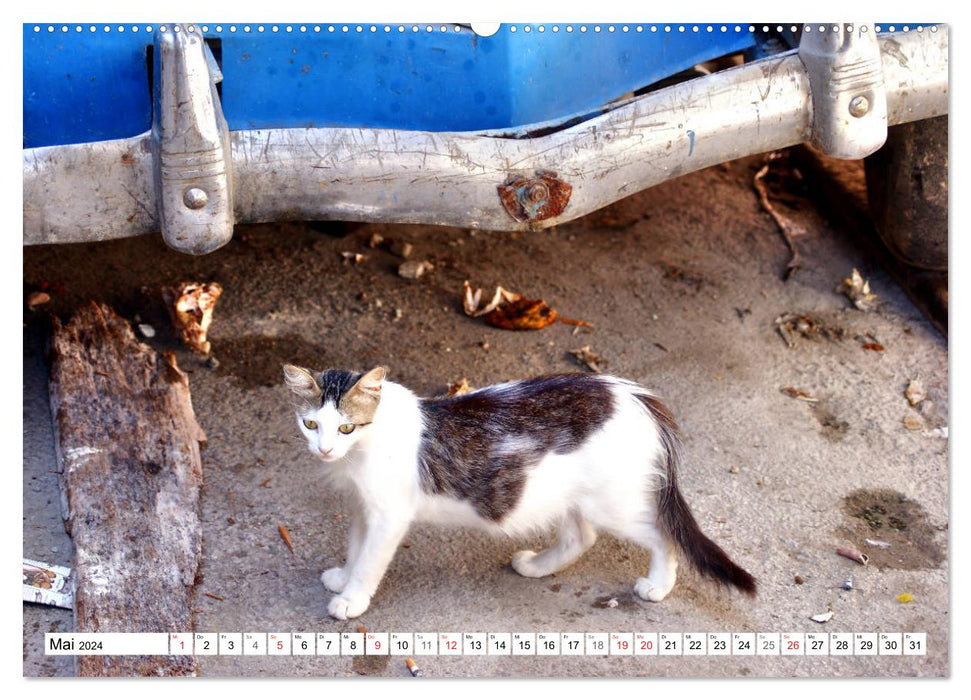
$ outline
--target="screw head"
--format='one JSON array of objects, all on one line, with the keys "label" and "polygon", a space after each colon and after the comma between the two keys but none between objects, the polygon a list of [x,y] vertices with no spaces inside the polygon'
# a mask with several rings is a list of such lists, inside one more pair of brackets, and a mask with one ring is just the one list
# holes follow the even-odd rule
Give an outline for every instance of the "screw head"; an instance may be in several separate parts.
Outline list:
[{"label": "screw head", "polygon": [[849,111],[852,116],[858,118],[862,117],[868,113],[870,108],[869,100],[864,95],[859,95],[851,98],[849,105]]},{"label": "screw head", "polygon": [[544,184],[538,183],[529,186],[526,190],[525,194],[528,201],[535,204],[541,202],[549,197],[549,188]]},{"label": "screw head", "polygon": [[199,188],[189,188],[184,194],[183,201],[186,206],[191,209],[201,209],[209,202],[207,192]]}]

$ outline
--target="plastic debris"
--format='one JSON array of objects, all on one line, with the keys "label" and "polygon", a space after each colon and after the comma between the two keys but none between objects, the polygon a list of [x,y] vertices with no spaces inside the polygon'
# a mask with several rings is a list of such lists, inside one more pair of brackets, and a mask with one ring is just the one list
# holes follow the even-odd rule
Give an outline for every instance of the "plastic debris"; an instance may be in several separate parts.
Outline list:
[{"label": "plastic debris", "polygon": [[927,437],[934,437],[948,439],[948,427],[946,426],[935,428],[936,429],[926,430],[922,431],[922,436]]},{"label": "plastic debris", "polygon": [[217,283],[192,283],[181,283],[176,287],[167,287],[162,289],[162,295],[174,324],[184,342],[197,352],[208,356],[212,346],[207,338],[208,329],[212,322],[214,308],[223,291],[222,286]]},{"label": "plastic debris", "polygon": [[74,582],[71,569],[67,567],[22,558],[23,571],[22,588],[24,602],[43,604],[72,610],[74,602]]},{"label": "plastic debris", "polygon": [[855,550],[840,547],[835,550],[837,554],[854,561],[862,565],[866,565],[868,563],[869,559],[868,555],[862,553]]},{"label": "plastic debris", "polygon": [[852,578],[848,577],[844,581],[842,585],[842,590],[849,591],[853,589],[853,583]]},{"label": "plastic debris", "polygon": [[858,309],[865,312],[873,310],[877,305],[877,296],[871,293],[868,281],[864,280],[856,268],[852,270],[851,276],[847,278],[837,287],[836,291],[845,295],[854,305]]},{"label": "plastic debris", "polygon": [[619,604],[616,598],[612,598],[607,600],[602,603],[603,607],[608,608],[616,608]]},{"label": "plastic debris", "polygon": [[877,540],[869,539],[865,539],[865,543],[870,546],[881,548],[888,548],[892,545],[888,542]]},{"label": "plastic debris", "polygon": [[818,614],[811,617],[810,619],[815,622],[822,624],[828,622],[833,617],[834,613],[831,611],[827,611],[826,613]]},{"label": "plastic debris", "polygon": [[912,602],[914,599],[914,595],[907,593],[902,593],[896,597],[897,602],[904,604]]}]

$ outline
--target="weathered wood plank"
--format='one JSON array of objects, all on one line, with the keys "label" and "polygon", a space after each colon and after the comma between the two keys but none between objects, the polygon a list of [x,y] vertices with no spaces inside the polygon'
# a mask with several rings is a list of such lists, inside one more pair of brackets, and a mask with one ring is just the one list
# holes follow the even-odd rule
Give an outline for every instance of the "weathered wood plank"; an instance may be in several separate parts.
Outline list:
[{"label": "weathered wood plank", "polygon": [[[128,323],[107,307],[91,302],[64,326],[55,319],[52,331],[50,393],[65,526],[74,541],[77,588],[75,599],[76,632],[163,632],[192,630],[190,597],[201,555],[201,533],[198,509],[202,479],[200,445],[206,438],[193,413],[187,378],[178,368],[173,354],[162,356],[136,339]],[[84,676],[194,675],[196,667],[192,657],[78,656],[78,674]]]}]

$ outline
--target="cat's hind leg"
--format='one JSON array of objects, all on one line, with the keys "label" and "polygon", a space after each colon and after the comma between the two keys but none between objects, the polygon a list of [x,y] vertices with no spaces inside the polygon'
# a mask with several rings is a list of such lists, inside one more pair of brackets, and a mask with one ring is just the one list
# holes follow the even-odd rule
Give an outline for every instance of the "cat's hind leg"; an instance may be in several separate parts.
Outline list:
[{"label": "cat's hind leg", "polygon": [[516,572],[525,577],[537,578],[549,575],[565,568],[574,562],[595,543],[597,536],[593,527],[576,512],[572,512],[563,519],[558,530],[556,543],[549,548],[538,553],[528,550],[517,551],[512,559],[511,565]]},{"label": "cat's hind leg", "polygon": [[663,532],[652,526],[647,526],[646,532],[642,526],[641,531],[634,536],[629,533],[627,537],[650,552],[650,559],[648,576],[636,580],[634,588],[635,593],[644,600],[658,602],[664,599],[674,587],[676,581],[678,564],[675,545]]}]

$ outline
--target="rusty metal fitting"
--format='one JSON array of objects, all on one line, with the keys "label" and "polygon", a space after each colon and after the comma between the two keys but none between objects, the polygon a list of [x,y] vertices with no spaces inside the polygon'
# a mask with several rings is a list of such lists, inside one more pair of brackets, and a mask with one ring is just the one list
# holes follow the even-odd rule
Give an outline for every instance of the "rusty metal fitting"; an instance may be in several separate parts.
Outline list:
[{"label": "rusty metal fitting", "polygon": [[528,178],[522,175],[513,175],[497,188],[500,200],[508,214],[518,222],[538,222],[555,217],[562,213],[568,205],[572,190],[572,186],[557,177],[557,173],[550,171],[536,171],[534,178]]}]

